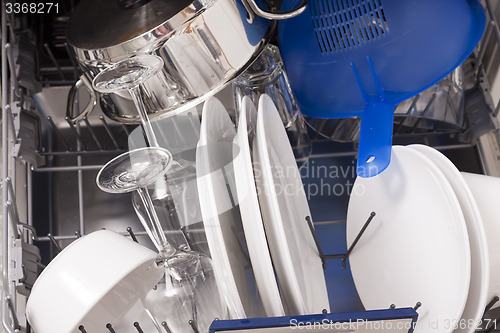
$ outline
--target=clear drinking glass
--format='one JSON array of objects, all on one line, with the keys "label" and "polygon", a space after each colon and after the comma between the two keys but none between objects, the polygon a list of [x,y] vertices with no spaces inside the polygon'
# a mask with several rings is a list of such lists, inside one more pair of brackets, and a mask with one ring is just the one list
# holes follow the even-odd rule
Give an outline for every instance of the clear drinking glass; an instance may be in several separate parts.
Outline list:
[{"label": "clear drinking glass", "polygon": [[[464,116],[464,101],[463,70],[462,66],[458,66],[454,71],[437,83],[419,94],[401,103],[396,107],[394,117],[394,132],[398,133],[438,131],[454,131],[462,128]],[[314,131],[313,138],[324,138],[340,142],[351,142],[359,140],[360,118],[326,119],[305,117],[306,124]]]},{"label": "clear drinking glass", "polygon": [[209,327],[213,320],[222,318],[226,316],[217,286],[211,260],[204,254],[186,249],[187,251],[180,250],[174,255],[164,260],[165,274],[163,278],[146,297],[144,303],[155,323],[160,332],[208,332]]},{"label": "clear drinking glass", "polygon": [[[158,182],[148,187],[155,208],[166,233],[167,239],[177,248],[186,243],[187,237],[190,245],[194,250],[209,254],[208,246],[204,232],[196,180],[196,147],[199,139],[200,121],[195,108],[166,118],[152,120],[151,124],[160,146],[169,150],[173,157],[174,161],[171,168],[166,174],[167,182]],[[136,128],[130,134],[128,140],[129,149],[141,148],[147,145],[141,128]],[[141,220],[147,218],[144,207],[138,195],[134,193],[132,197],[135,211]],[[187,233],[186,237],[181,231],[181,227]],[[169,191],[165,191],[168,184]]]},{"label": "clear drinking glass", "polygon": [[308,135],[303,118],[295,97],[291,89],[278,46],[268,44],[252,65],[233,82],[233,88],[236,110],[241,108],[242,100],[244,96],[249,96],[257,109],[259,98],[263,93],[269,95],[274,102],[279,112],[289,138],[295,156],[298,163],[305,163],[311,154],[312,150],[311,140]]},{"label": "clear drinking glass", "polygon": [[459,129],[463,127],[464,111],[463,67],[459,66],[453,72],[437,83],[416,96],[401,103],[395,109],[395,130],[408,128],[412,129],[435,130],[442,130]]},{"label": "clear drinking glass", "polygon": [[322,138],[339,142],[351,142],[359,140],[360,120],[358,117],[335,119],[324,119],[320,118],[304,117],[306,123],[315,133],[311,135],[313,139]]}]

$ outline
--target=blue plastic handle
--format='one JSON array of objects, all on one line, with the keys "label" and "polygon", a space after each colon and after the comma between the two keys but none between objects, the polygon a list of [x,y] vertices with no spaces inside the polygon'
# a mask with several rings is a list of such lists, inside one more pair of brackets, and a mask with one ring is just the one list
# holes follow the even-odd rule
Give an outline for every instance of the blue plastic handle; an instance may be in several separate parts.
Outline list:
[{"label": "blue plastic handle", "polygon": [[364,178],[372,177],[377,175],[386,169],[390,162],[391,156],[392,141],[393,125],[393,121],[395,105],[390,103],[377,102],[377,103],[368,104],[361,119],[358,156],[357,167],[357,175]]}]

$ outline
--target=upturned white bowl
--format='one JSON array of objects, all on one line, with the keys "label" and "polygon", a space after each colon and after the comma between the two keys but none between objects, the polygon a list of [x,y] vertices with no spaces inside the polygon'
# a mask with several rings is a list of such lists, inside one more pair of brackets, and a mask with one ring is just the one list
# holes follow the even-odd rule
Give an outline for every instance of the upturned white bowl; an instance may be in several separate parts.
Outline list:
[{"label": "upturned white bowl", "polygon": [[26,308],[27,319],[36,333],[81,333],[81,324],[88,333],[110,332],[106,329],[107,324],[115,325],[119,320],[137,301],[145,296],[162,277],[162,270],[158,268],[155,262],[158,254],[117,233],[106,230],[99,230],[76,240],[55,257],[38,278],[33,287]]}]

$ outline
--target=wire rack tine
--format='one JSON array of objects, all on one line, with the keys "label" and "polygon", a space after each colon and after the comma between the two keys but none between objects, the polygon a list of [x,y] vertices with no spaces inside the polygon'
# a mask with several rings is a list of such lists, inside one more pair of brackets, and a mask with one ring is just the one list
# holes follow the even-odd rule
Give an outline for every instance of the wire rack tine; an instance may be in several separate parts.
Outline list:
[{"label": "wire rack tine", "polygon": [[134,322],[134,324],[133,324],[136,329],[138,332],[139,333],[144,333],[144,332],[141,327],[139,323],[140,322]]},{"label": "wire rack tine", "polygon": [[68,123],[77,140],[82,146],[84,150],[88,150],[87,146],[85,142],[78,131],[75,127],[73,123],[70,119],[69,117],[65,117],[66,122]]},{"label": "wire rack tine", "polygon": [[67,142],[62,134],[55,124],[52,118],[53,117],[47,116],[47,120],[48,120],[50,125],[54,131],[61,140],[61,141],[65,147],[66,150],[69,151],[71,150]]},{"label": "wire rack tine", "polygon": [[100,115],[99,118],[103,124],[105,129],[112,141],[116,149],[120,149],[118,142],[115,136],[112,132],[107,122],[104,117],[105,116]]},{"label": "wire rack tine", "polygon": [[47,236],[55,247],[56,247],[57,251],[60,252],[62,251],[62,249],[58,243],[57,242],[57,241],[52,234],[49,233]]},{"label": "wire rack tine", "polygon": [[109,324],[106,324],[106,328],[108,329],[110,333],[116,333],[114,329],[115,328],[113,328],[111,323],[107,323]]},{"label": "wire rack tine", "polygon": [[131,227],[127,227],[127,229],[126,229],[129,234],[131,238],[134,242],[138,243],[138,241],[135,234],[132,229]]},{"label": "wire rack tine", "polygon": [[11,296],[6,296],[5,300],[6,300],[8,308],[11,314],[13,323],[13,328],[16,330],[20,330],[21,328],[14,306]]},{"label": "wire rack tine", "polygon": [[55,66],[60,76],[63,81],[65,80],[64,74],[61,68],[48,44],[49,43],[44,43],[43,45],[45,49],[51,60]]},{"label": "wire rack tine", "polygon": [[188,322],[192,329],[194,333],[200,333],[198,329],[197,324],[195,320],[189,320],[189,322]]},{"label": "wire rack tine", "polygon": [[91,135],[97,146],[99,150],[103,150],[103,146],[100,141],[96,134],[87,117],[88,116],[83,116],[82,118],[86,125]]},{"label": "wire rack tine", "polygon": [[161,324],[163,328],[164,328],[167,333],[172,333],[172,332],[166,322],[167,321],[163,321]]}]

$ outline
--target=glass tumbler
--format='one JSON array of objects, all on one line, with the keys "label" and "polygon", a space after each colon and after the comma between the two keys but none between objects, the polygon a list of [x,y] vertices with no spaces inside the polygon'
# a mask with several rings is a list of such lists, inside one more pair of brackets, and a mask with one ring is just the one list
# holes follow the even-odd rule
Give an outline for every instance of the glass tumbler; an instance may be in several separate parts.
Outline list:
[{"label": "glass tumbler", "polygon": [[233,82],[233,89],[236,111],[241,108],[242,100],[244,96],[249,96],[257,109],[259,99],[262,94],[268,94],[274,102],[279,112],[290,141],[296,159],[299,164],[306,163],[312,151],[311,139],[309,138],[302,114],[290,86],[279,49],[276,45],[268,44],[252,65]]}]

